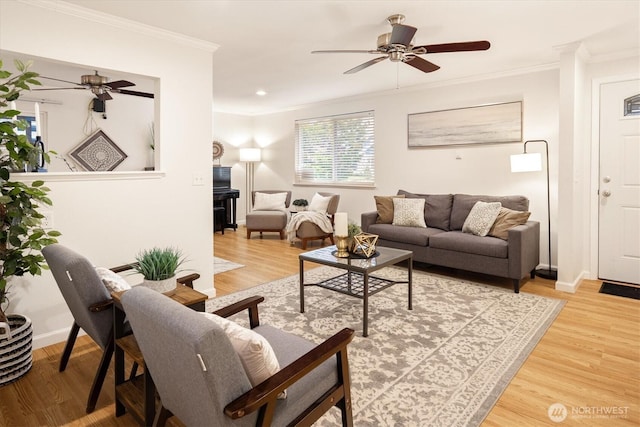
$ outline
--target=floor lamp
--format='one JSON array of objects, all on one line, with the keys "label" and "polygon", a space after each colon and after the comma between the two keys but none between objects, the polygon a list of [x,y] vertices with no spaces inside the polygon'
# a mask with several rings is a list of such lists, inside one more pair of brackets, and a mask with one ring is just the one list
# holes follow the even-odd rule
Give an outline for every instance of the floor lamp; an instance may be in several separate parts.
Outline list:
[{"label": "floor lamp", "polygon": [[246,214],[250,213],[251,209],[251,200],[252,193],[254,189],[254,163],[261,161],[261,152],[260,148],[240,148],[239,153],[240,161],[246,163]]},{"label": "floor lamp", "polygon": [[540,142],[545,144],[546,162],[547,203],[548,217],[548,269],[537,269],[535,272],[537,276],[547,279],[553,280],[557,280],[557,270],[552,268],[551,247],[551,232],[550,209],[550,190],[549,167],[549,163],[548,144],[546,140],[530,140],[524,142],[524,149],[523,154],[511,155],[511,172],[523,172],[538,171],[542,170],[542,164],[541,153],[527,153],[526,148],[527,144],[531,142],[536,143]]}]

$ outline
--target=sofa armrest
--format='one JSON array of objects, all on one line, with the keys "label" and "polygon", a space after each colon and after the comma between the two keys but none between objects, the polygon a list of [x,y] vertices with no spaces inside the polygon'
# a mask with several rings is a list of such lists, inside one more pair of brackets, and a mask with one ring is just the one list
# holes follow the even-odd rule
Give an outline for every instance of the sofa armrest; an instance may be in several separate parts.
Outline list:
[{"label": "sofa armrest", "polygon": [[368,230],[370,225],[375,224],[377,219],[377,211],[373,211],[371,212],[366,212],[361,214],[361,228],[363,232],[369,232]]},{"label": "sofa armrest", "polygon": [[509,270],[509,277],[513,279],[521,279],[535,269],[539,263],[539,257],[540,223],[536,221],[528,221],[527,223],[511,228],[508,232],[508,248]]}]

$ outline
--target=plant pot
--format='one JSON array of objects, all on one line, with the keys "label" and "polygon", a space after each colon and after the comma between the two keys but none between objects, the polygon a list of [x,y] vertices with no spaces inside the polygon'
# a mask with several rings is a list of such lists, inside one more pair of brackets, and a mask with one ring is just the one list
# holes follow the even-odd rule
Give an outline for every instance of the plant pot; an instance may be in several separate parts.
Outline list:
[{"label": "plant pot", "polygon": [[175,289],[177,286],[176,276],[175,275],[167,279],[157,281],[144,279],[141,286],[147,287],[151,289],[161,293],[169,291]]},{"label": "plant pot", "polygon": [[0,387],[13,382],[17,380],[27,373],[32,367],[32,323],[30,319],[24,316],[12,314],[7,316],[9,322],[0,324]]}]

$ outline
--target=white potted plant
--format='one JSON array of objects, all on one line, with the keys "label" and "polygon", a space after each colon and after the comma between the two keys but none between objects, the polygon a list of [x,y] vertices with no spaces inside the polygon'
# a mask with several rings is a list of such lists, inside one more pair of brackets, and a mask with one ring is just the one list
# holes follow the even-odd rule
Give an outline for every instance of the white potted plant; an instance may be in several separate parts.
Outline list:
[{"label": "white potted plant", "polygon": [[132,264],[133,269],[142,275],[144,279],[142,285],[160,292],[165,292],[176,288],[176,276],[178,269],[185,261],[181,251],[177,248],[171,247],[161,248],[155,247],[153,248],[139,252],[136,257],[136,263]]}]

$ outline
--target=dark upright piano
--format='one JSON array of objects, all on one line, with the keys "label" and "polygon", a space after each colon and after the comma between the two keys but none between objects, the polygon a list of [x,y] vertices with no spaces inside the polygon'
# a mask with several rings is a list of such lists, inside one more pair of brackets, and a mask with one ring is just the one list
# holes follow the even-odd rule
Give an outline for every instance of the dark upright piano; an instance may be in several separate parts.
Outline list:
[{"label": "dark upright piano", "polygon": [[237,229],[236,212],[236,201],[239,197],[239,190],[231,188],[231,167],[215,166],[213,168],[213,207],[224,207],[226,212],[226,220],[222,227],[225,228],[230,228]]}]

